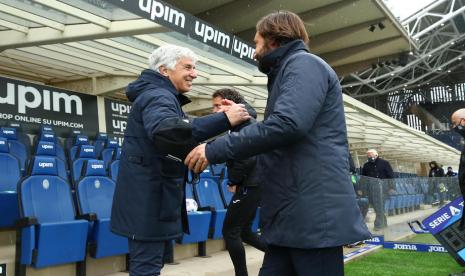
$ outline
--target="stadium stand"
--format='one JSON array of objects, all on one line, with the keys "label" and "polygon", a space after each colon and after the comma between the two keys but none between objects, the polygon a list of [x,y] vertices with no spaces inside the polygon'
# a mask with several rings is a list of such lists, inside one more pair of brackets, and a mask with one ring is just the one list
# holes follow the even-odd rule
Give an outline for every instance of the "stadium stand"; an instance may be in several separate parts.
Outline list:
[{"label": "stadium stand", "polygon": [[0,172],[1,176],[0,187],[0,208],[2,214],[0,217],[0,228],[13,227],[15,222],[19,217],[19,213],[17,195],[17,184],[21,177],[21,173],[19,160],[16,157],[9,153],[9,145],[6,138],[0,138]]}]

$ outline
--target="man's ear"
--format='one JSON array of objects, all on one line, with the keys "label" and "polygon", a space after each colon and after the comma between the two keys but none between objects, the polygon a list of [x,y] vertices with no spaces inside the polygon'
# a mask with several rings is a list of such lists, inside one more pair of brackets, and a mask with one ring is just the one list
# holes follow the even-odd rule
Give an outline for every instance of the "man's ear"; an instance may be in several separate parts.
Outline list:
[{"label": "man's ear", "polygon": [[168,77],[168,69],[164,66],[163,65],[159,67],[159,73],[166,77]]}]

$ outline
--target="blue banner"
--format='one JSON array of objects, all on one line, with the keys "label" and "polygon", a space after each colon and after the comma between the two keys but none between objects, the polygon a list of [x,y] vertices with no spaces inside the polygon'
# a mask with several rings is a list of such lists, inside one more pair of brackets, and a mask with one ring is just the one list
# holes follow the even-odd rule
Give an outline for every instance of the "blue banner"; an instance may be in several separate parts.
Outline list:
[{"label": "blue banner", "polygon": [[430,233],[434,235],[440,232],[449,226],[457,221],[461,218],[464,202],[462,197],[458,197],[453,201],[443,207],[432,215],[425,219],[422,223],[427,228]]}]

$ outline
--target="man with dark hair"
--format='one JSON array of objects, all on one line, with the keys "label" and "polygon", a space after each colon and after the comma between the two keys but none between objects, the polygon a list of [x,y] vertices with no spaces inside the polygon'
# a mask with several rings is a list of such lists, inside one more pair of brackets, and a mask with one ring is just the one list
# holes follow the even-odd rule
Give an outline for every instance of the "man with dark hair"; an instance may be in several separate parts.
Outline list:
[{"label": "man with dark hair", "polygon": [[457,176],[457,173],[453,171],[452,167],[449,166],[447,169],[447,173],[444,175],[447,177],[453,177]]},{"label": "man with dark hair", "polygon": [[[266,244],[260,239],[259,235],[251,231],[253,221],[259,204],[260,196],[260,180],[255,175],[256,155],[248,158],[240,160],[227,160],[226,164],[228,172],[228,190],[234,194],[228,206],[222,230],[226,246],[234,266],[236,276],[248,276],[246,259],[243,241],[262,251],[266,251]],[[213,107],[213,112],[220,112],[223,108],[224,98],[238,104],[244,104],[250,116],[256,118],[256,112],[251,106],[247,104],[241,94],[235,90],[226,88],[215,91],[212,97]],[[253,118],[231,129],[231,132],[238,132],[243,128],[253,123]]]},{"label": "man with dark hair", "polygon": [[268,246],[259,276],[304,275],[344,275],[342,246],[370,238],[370,234],[362,218],[350,180],[347,134],[341,89],[337,75],[329,65],[317,56],[310,54],[307,46],[308,38],[303,21],[293,12],[281,11],[264,16],[257,24],[255,38],[256,49],[255,56],[258,61],[259,70],[268,76],[268,97],[264,120],[243,128],[238,132],[223,136],[209,143],[197,146],[185,159],[185,164],[198,172],[209,163],[221,163],[231,159],[238,160],[259,154],[257,164],[257,175],[264,184],[261,202],[261,223],[262,237]]}]

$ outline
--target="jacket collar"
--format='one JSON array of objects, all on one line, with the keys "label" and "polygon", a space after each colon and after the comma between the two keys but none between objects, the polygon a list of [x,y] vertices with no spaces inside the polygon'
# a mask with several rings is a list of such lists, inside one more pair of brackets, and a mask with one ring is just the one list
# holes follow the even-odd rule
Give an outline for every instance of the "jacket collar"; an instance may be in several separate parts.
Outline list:
[{"label": "jacket collar", "polygon": [[302,40],[294,40],[282,46],[275,49],[264,55],[260,62],[260,71],[267,74],[268,74],[269,78],[271,73],[272,75],[274,71],[278,71],[276,69],[280,67],[284,60],[293,53],[299,50],[303,50],[308,52],[308,48]]},{"label": "jacket collar", "polygon": [[176,96],[181,106],[185,105],[191,102],[191,100],[187,97],[181,93],[177,91],[172,83],[168,78],[153,70],[149,69],[146,69],[141,73],[140,78],[143,80],[154,85],[168,88],[168,90]]}]

